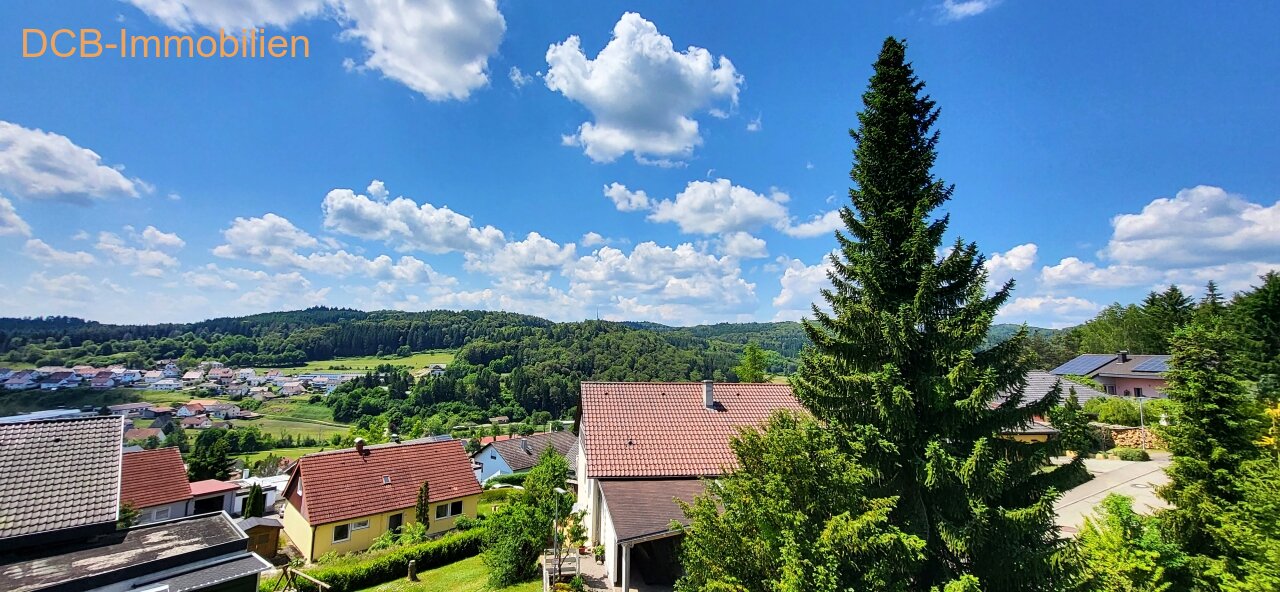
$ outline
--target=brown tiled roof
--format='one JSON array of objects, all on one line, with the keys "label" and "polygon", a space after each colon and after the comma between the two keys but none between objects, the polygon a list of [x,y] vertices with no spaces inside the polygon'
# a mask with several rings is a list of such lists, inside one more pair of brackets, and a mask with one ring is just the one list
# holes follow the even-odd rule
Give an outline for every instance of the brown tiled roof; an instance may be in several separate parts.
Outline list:
[{"label": "brown tiled roof", "polygon": [[[439,442],[419,441],[367,446],[363,455],[353,448],[310,454],[299,458],[284,494],[312,525],[330,523],[414,506],[422,483],[429,481],[430,501],[435,502],[479,494],[482,490],[460,440],[449,440]],[[294,495],[300,485],[302,495]]]},{"label": "brown tiled roof", "polygon": [[121,496],[122,503],[128,503],[137,509],[152,507],[190,499],[192,497],[187,475],[179,450],[173,447],[124,453],[123,458],[123,466]]},{"label": "brown tiled roof", "polygon": [[[532,434],[522,438],[509,439],[493,442],[492,447],[503,459],[514,472],[526,471],[534,466],[545,449],[550,446],[563,456],[570,460],[571,468],[576,459],[577,436],[569,432],[552,432],[548,433]],[[523,445],[527,442],[528,449]]]},{"label": "brown tiled roof", "polygon": [[152,436],[159,438],[163,438],[164,436],[163,431],[158,428],[137,428],[124,431],[124,438],[126,441],[135,440],[145,440]]},{"label": "brown tiled roof", "polygon": [[582,429],[587,461],[586,474],[592,478],[689,477],[718,475],[737,464],[728,443],[740,426],[760,425],[777,409],[805,412],[786,384],[716,383],[713,390],[715,410],[704,408],[703,383],[618,383],[584,382],[582,386]]},{"label": "brown tiled roof", "polygon": [[687,525],[689,522],[675,498],[690,503],[704,491],[704,481],[696,479],[631,480],[601,480],[605,502],[619,542],[669,531],[672,520]]},{"label": "brown tiled roof", "polygon": [[120,496],[120,466],[122,419],[118,415],[0,424],[0,508],[0,539],[82,526],[114,522],[117,516]]}]

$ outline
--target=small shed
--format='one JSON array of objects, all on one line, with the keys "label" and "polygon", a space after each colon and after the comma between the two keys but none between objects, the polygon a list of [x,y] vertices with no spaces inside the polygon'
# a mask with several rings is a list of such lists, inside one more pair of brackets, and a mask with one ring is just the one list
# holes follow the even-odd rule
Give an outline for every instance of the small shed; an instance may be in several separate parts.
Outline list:
[{"label": "small shed", "polygon": [[273,516],[247,518],[239,520],[237,524],[246,534],[248,538],[248,551],[255,553],[269,561],[275,557],[279,548],[279,533],[282,527],[280,520]]}]

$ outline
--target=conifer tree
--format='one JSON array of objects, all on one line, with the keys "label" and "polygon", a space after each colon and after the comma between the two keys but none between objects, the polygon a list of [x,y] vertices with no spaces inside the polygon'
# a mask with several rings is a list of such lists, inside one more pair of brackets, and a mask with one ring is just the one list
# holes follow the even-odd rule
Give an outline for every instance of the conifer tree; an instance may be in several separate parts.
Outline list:
[{"label": "conifer tree", "polygon": [[260,485],[254,482],[249,491],[245,503],[243,511],[244,517],[262,517],[265,513],[265,495]]},{"label": "conifer tree", "polygon": [[952,196],[952,188],[930,172],[936,157],[938,111],[905,57],[905,44],[889,37],[876,61],[856,131],[850,205],[840,211],[845,229],[836,233],[840,253],[831,258],[830,287],[822,292],[832,312],[815,307],[804,328],[814,345],[805,351],[792,385],[800,401],[855,449],[865,450],[860,460],[873,474],[869,497],[899,496],[890,523],[925,541],[925,560],[909,576],[913,588],[925,590],[974,575],[986,591],[1053,589],[1060,544],[1054,520],[1055,485],[1083,467],[1078,461],[1054,470],[1042,471],[1050,455],[1050,443],[1023,443],[1001,435],[1024,426],[1059,403],[1059,392],[1028,404],[1021,397],[1029,364],[1023,354],[1026,329],[996,347],[977,352],[999,307],[1009,299],[1012,281],[987,294],[984,259],[975,244],[956,241],[948,253],[938,255],[949,217],[932,218],[932,213]]},{"label": "conifer tree", "polygon": [[416,521],[422,524],[425,528],[429,529],[430,513],[430,505],[429,501],[430,497],[429,481],[424,481],[419,489],[415,505],[415,511]]},{"label": "conifer tree", "polygon": [[1196,307],[1194,316],[1197,318],[1210,317],[1220,317],[1226,308],[1222,295],[1215,281],[1211,280],[1206,285],[1205,293]]},{"label": "conifer tree", "polygon": [[1258,444],[1264,430],[1262,405],[1234,374],[1233,337],[1216,322],[1192,324],[1174,334],[1165,394],[1181,406],[1179,420],[1166,429],[1166,439],[1174,459],[1167,470],[1170,482],[1159,490],[1160,496],[1175,506],[1168,511],[1168,523],[1184,549],[1193,554],[1212,557],[1222,555],[1227,548],[1216,534],[1223,511],[1241,500],[1236,479],[1243,465],[1262,456]]},{"label": "conifer tree", "polygon": [[1273,271],[1261,276],[1262,284],[1236,296],[1230,309],[1234,331],[1239,334],[1241,357],[1238,368],[1244,378],[1258,382],[1261,397],[1270,404],[1280,403],[1280,273]]}]

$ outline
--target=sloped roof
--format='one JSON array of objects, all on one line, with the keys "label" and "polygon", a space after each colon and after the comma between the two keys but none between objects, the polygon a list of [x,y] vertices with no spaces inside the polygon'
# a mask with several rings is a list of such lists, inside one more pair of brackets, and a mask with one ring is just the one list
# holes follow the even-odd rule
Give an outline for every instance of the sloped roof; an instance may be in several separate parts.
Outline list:
[{"label": "sloped roof", "polygon": [[804,409],[793,396],[789,384],[716,383],[713,387],[714,410],[704,408],[703,383],[622,383],[582,382],[582,429],[587,461],[585,470],[589,478],[638,478],[715,476],[736,465],[736,457],[728,445],[740,426],[760,426],[775,410],[786,409],[804,413]]},{"label": "sloped roof", "polygon": [[236,483],[223,481],[215,479],[208,479],[189,483],[190,494],[195,497],[228,492],[238,490],[240,486]]},{"label": "sloped roof", "polygon": [[1167,355],[1129,355],[1127,361],[1123,362],[1118,358],[1099,368],[1092,374],[1096,376],[1163,380],[1165,371],[1171,356]]},{"label": "sloped roof", "polygon": [[[1105,393],[1066,378],[1042,371],[1029,371],[1026,377],[1026,385],[1023,391],[1023,405],[1029,405],[1044,398],[1051,390],[1056,381],[1061,380],[1061,396],[1060,401],[1065,401],[1072,389],[1074,388],[1078,401],[1082,404],[1089,399],[1106,396]],[[1001,400],[1008,396],[1008,392],[1002,395]]]},{"label": "sloped roof", "polygon": [[[449,500],[482,493],[482,489],[472,469],[470,459],[459,440],[433,441],[419,440],[365,447],[365,454],[360,454],[353,448],[304,455],[295,465],[285,495],[300,511],[310,524],[317,525],[413,507],[422,482],[429,482],[430,502]],[[302,494],[294,495],[300,486]]]},{"label": "sloped roof", "polygon": [[0,424],[0,518],[0,539],[116,521],[120,495],[120,458],[122,443],[123,419],[118,416],[94,416],[80,418]]},{"label": "sloped roof", "polygon": [[190,499],[192,495],[186,469],[178,449],[171,447],[124,453],[123,458],[121,497],[122,503],[128,503],[137,509],[159,506]]},{"label": "sloped roof", "polygon": [[691,504],[697,495],[703,494],[705,483],[699,479],[664,479],[660,480],[609,480],[600,482],[605,501],[609,509],[609,516],[614,526],[618,542],[670,532],[673,520],[687,526],[690,522],[675,499]]},{"label": "sloped roof", "polygon": [[574,450],[577,444],[577,437],[569,432],[552,432],[546,433],[532,434],[528,436],[492,442],[491,446],[504,460],[511,469],[516,472],[530,470],[536,463],[543,452],[548,446],[552,447],[560,454],[570,460],[571,468],[576,459]]},{"label": "sloped roof", "polygon": [[163,438],[164,436],[163,431],[159,428],[135,428],[124,431],[124,438],[126,441],[133,440],[144,440],[152,436],[159,438]]}]

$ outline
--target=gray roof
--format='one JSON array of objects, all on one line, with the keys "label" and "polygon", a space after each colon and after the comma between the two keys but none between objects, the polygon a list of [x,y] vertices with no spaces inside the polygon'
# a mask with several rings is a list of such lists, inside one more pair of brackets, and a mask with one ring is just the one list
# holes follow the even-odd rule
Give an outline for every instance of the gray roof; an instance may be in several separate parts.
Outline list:
[{"label": "gray roof", "polygon": [[1129,355],[1124,363],[1118,357],[1094,371],[1091,376],[1134,378],[1163,380],[1165,374],[1162,368],[1167,369],[1168,355]]},{"label": "gray roof", "polygon": [[535,465],[543,452],[548,446],[552,446],[558,452],[570,460],[570,469],[576,464],[576,455],[577,437],[572,433],[563,431],[528,435],[529,436],[491,442],[488,446],[493,448],[504,460],[514,472],[529,470]]},{"label": "gray roof", "polygon": [[1044,398],[1051,390],[1056,381],[1061,380],[1061,396],[1060,401],[1064,402],[1073,388],[1081,405],[1085,401],[1093,398],[1106,396],[1106,394],[1087,386],[1054,374],[1042,371],[1029,371],[1026,377],[1026,386],[1023,391],[1023,405],[1029,405]]},{"label": "gray roof", "polygon": [[111,523],[116,520],[119,506],[123,419],[118,416],[95,416],[83,418],[0,424],[0,508],[0,540],[10,538],[83,526]]},{"label": "gray roof", "polygon": [[671,525],[673,521],[688,525],[689,521],[676,499],[692,504],[695,497],[704,492],[705,484],[701,479],[628,480],[602,480],[600,483],[611,521],[615,528],[617,541],[622,542],[631,539],[655,537],[671,532]]},{"label": "gray roof", "polygon": [[242,530],[246,531],[258,526],[264,526],[276,528],[282,528],[282,524],[279,519],[271,516],[265,516],[261,517],[255,517],[245,518],[237,521],[237,526]]}]

